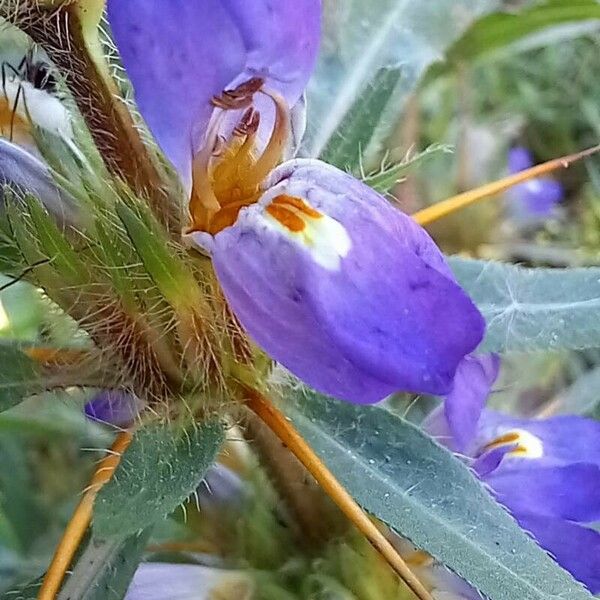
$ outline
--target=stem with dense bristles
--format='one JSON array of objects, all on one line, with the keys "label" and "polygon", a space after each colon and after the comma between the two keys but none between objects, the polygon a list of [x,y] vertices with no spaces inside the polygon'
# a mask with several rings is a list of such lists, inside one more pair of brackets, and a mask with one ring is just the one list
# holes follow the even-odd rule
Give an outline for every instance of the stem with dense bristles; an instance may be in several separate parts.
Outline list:
[{"label": "stem with dense bristles", "polygon": [[479,201],[501,193],[516,185],[547,174],[561,168],[566,168],[576,161],[600,151],[599,145],[580,152],[549,161],[480,187],[457,195],[418,211],[411,216],[421,225],[427,225]]},{"label": "stem with dense bristles", "polygon": [[53,600],[59,590],[67,570],[91,521],[92,512],[94,500],[102,486],[110,480],[120,461],[122,453],[128,448],[133,436],[131,432],[125,431],[118,435],[108,454],[101,462],[70,520],[56,549],[38,595],[38,600]]},{"label": "stem with dense bristles", "polygon": [[247,390],[247,405],[280,439],[307,469],[333,501],[389,564],[404,582],[420,600],[432,600],[431,596],[424,586],[412,572],[394,547],[326,467],[282,413],[277,409],[265,398],[255,390]]}]

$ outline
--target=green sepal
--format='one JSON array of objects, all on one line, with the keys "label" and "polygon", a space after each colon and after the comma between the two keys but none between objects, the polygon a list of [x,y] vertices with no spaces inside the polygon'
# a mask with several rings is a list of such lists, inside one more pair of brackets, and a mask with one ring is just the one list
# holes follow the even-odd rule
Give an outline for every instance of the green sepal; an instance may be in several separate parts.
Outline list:
[{"label": "green sepal", "polygon": [[64,233],[60,231],[54,220],[45,210],[36,198],[29,196],[25,199],[34,232],[37,236],[40,248],[52,262],[54,269],[68,282],[75,285],[82,285],[90,282],[90,273],[71,244],[66,239]]},{"label": "green sepal", "polygon": [[167,301],[176,310],[199,307],[204,302],[193,274],[185,262],[178,257],[165,232],[159,225],[146,207],[137,204],[134,209],[123,202],[119,202],[116,206],[116,211],[148,273]]},{"label": "green sepal", "polygon": [[7,203],[5,209],[13,238],[21,254],[22,269],[35,267],[32,272],[33,278],[47,289],[52,289],[59,290],[63,288],[64,284],[51,266],[49,258],[40,248],[37,238],[31,230],[28,215],[24,213],[22,204],[18,203]]}]

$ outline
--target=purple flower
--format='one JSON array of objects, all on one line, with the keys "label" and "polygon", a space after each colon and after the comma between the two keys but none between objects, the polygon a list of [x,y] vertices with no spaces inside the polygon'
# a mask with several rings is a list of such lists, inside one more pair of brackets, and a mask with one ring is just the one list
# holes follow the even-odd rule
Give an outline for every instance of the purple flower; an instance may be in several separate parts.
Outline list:
[{"label": "purple flower", "polygon": [[[513,207],[517,217],[524,219],[529,218],[542,218],[550,216],[559,202],[563,199],[564,191],[561,183],[549,177],[539,177],[517,185],[510,190],[509,195],[513,202]],[[532,167],[534,163],[532,155],[525,147],[513,147],[508,154],[508,169],[510,174],[514,174]]]},{"label": "purple flower", "polygon": [[144,118],[189,191],[189,224],[184,233],[189,242],[212,256],[215,271],[232,310],[250,336],[274,358],[315,389],[350,402],[373,403],[398,390],[444,394],[451,392],[457,367],[482,339],[485,324],[477,309],[455,281],[440,251],[423,229],[363,183],[318,160],[291,160],[279,166],[299,118],[293,107],[303,107],[301,96],[315,62],[320,33],[320,2],[316,0],[174,0],[168,3],[148,0],[108,1],[110,23]]},{"label": "purple flower", "polygon": [[68,112],[58,99],[46,91],[36,88],[30,83],[15,76],[3,77],[2,92],[0,99],[0,211],[3,206],[7,196],[3,188],[8,187],[18,199],[28,194],[38,198],[48,211],[62,225],[84,226],[83,216],[74,198],[54,182],[51,172],[41,159],[32,132],[32,125],[54,136],[60,137],[70,149],[74,149],[72,127]]},{"label": "purple flower", "polygon": [[87,417],[93,420],[112,425],[121,428],[125,428],[131,425],[144,406],[141,400],[127,392],[119,390],[103,390],[97,394],[85,405],[84,410]]},{"label": "purple flower", "polygon": [[[587,526],[600,520],[600,423],[576,416],[561,416],[540,420],[511,417],[485,409],[478,418],[475,431],[468,425],[468,434],[463,435],[461,452],[470,462],[475,472],[489,487],[499,502],[506,506],[523,528],[566,569],[594,593],[600,592],[600,533]],[[457,449],[457,437],[451,431],[443,410],[438,409],[424,422],[424,427],[442,443],[452,449]]]},{"label": "purple flower", "polygon": [[48,168],[31,153],[23,148],[0,137],[0,211],[6,200],[5,186],[9,188],[18,198],[30,194],[39,199],[49,213],[53,215],[61,225],[74,225],[82,223],[81,213],[75,200],[67,193],[56,185]]},{"label": "purple flower", "polygon": [[231,571],[198,565],[184,564],[154,563],[143,563],[138,568],[124,600],[206,600],[219,597],[228,597],[250,598],[254,587],[254,583],[251,577],[240,571]]}]

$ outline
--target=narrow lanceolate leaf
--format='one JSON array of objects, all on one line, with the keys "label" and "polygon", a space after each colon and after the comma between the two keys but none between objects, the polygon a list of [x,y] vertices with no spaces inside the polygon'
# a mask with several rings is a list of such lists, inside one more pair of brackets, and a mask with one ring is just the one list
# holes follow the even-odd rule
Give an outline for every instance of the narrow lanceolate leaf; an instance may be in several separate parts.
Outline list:
[{"label": "narrow lanceolate leaf", "polygon": [[448,61],[455,66],[465,61],[472,61],[489,54],[506,48],[548,28],[569,23],[579,23],[589,21],[600,23],[600,4],[595,0],[571,0],[567,3],[562,0],[549,0],[514,14],[504,12],[489,15],[479,20],[453,45],[448,54]]},{"label": "narrow lanceolate leaf", "polygon": [[398,183],[404,180],[408,174],[419,167],[425,162],[433,157],[443,153],[450,153],[454,150],[452,146],[444,144],[432,144],[426,148],[422,152],[412,153],[408,155],[403,159],[397,162],[384,161],[381,166],[380,169],[366,176],[363,180],[365,183],[380,193],[385,193],[389,191]]},{"label": "narrow lanceolate leaf", "polygon": [[384,109],[380,111],[375,137],[371,141],[372,145],[385,138],[397,120],[404,103],[430,65],[443,59],[445,50],[461,35],[474,20],[493,9],[501,3],[497,0],[430,0],[419,2],[404,0],[379,0],[375,3],[358,0],[346,0],[342,2],[326,2],[324,18],[325,30],[319,62],[308,89],[308,101],[310,108],[308,127],[303,143],[303,153],[310,156],[320,156],[331,138],[346,120],[355,102],[383,68],[400,69],[400,78]]},{"label": "narrow lanceolate leaf", "polygon": [[22,584],[19,584],[4,592],[2,596],[2,600],[37,600],[39,591],[42,584],[42,578],[40,577],[36,579]]},{"label": "narrow lanceolate leaf", "polygon": [[139,534],[134,534],[124,540],[120,539],[104,540],[92,537],[74,566],[72,572],[63,588],[59,594],[56,600],[122,600],[126,593],[135,571],[141,560],[147,542],[150,536],[151,527]]},{"label": "narrow lanceolate leaf", "polygon": [[125,453],[111,481],[102,488],[96,500],[93,521],[93,532],[99,538],[122,537],[136,533],[163,519],[174,510],[197,488],[209,467],[213,464],[224,438],[223,425],[216,420],[200,424],[195,424],[185,429],[167,425],[156,425],[143,428],[136,434],[133,441]]},{"label": "narrow lanceolate leaf", "polygon": [[485,317],[487,324],[486,336],[480,349],[484,351],[506,352],[513,351],[529,351],[568,348],[569,349],[597,348],[600,338],[600,268],[547,269],[543,268],[526,268],[494,262],[451,258],[450,263],[459,282],[471,297]]},{"label": "narrow lanceolate leaf", "polygon": [[384,68],[377,73],[366,89],[351,107],[345,119],[336,130],[324,149],[320,158],[325,162],[359,175],[361,163],[361,154],[367,147],[379,122],[381,115],[400,80],[401,68]]},{"label": "narrow lanceolate leaf", "polygon": [[380,408],[352,405],[327,399],[314,393],[291,391],[289,401],[284,408],[293,423],[338,479],[364,508],[448,566],[491,600],[591,600],[592,596],[541,549],[494,500],[464,464],[412,424]]},{"label": "narrow lanceolate leaf", "polygon": [[23,353],[20,348],[9,343],[0,343],[0,411],[3,411],[19,403],[28,395],[42,389],[41,373],[36,363]]}]

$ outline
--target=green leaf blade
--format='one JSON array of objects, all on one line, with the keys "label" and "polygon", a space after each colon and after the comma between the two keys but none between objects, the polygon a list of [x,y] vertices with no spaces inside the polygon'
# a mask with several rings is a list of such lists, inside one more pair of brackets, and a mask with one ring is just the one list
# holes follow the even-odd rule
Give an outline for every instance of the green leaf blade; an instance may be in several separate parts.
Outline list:
[{"label": "green leaf blade", "polygon": [[312,393],[292,392],[296,395],[284,408],[296,427],[342,483],[362,506],[445,564],[492,600],[557,600],[567,598],[571,600],[591,600],[591,595],[560,567],[523,532],[509,514],[495,502],[464,464],[413,425],[380,408],[351,405],[327,399]]},{"label": "green leaf blade", "polygon": [[474,61],[496,51],[501,50],[538,32],[563,24],[600,20],[600,4],[594,0],[571,0],[567,3],[562,0],[550,0],[521,11],[517,14],[503,13],[495,13],[484,17],[478,21],[453,45],[448,54],[448,59],[454,66],[466,61]]},{"label": "green leaf blade", "polygon": [[466,260],[454,257],[450,259],[450,264],[460,284],[471,297],[486,319],[487,325],[486,337],[479,349],[483,351],[505,352],[516,351],[534,351],[553,349],[581,349],[597,347],[600,336],[600,268],[547,269],[543,268],[530,269],[491,261]]},{"label": "green leaf blade", "polygon": [[37,364],[24,353],[18,346],[8,343],[0,343],[0,383],[0,412],[12,407],[19,403],[28,395],[41,388],[41,372]]},{"label": "green leaf blade", "polygon": [[224,438],[223,424],[213,420],[184,429],[166,425],[147,426],[139,430],[124,455],[112,479],[102,488],[95,502],[93,525],[94,534],[100,538],[120,537],[134,534],[163,519],[192,494],[200,483],[209,467],[213,464]]},{"label": "green leaf blade", "polygon": [[124,540],[103,540],[92,537],[74,566],[71,574],[56,600],[123,600],[137,567],[141,560],[151,532],[151,527],[138,534],[132,535]]},{"label": "green leaf blade", "polygon": [[375,76],[366,89],[351,107],[345,119],[340,125],[329,140],[320,158],[324,161],[341,169],[357,174],[359,173],[361,164],[361,152],[367,148],[379,121],[381,113],[385,108],[398,84],[401,76],[401,68],[382,68]]}]

